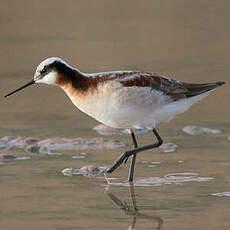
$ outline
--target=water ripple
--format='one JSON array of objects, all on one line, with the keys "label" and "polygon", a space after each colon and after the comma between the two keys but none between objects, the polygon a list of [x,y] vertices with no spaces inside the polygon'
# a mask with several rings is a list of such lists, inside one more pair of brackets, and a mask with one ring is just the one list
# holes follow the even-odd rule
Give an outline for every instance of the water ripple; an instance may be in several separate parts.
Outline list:
[{"label": "water ripple", "polygon": [[[134,185],[137,186],[158,186],[165,185],[176,184],[181,185],[187,182],[206,182],[211,180],[215,178],[209,177],[201,177],[196,173],[184,172],[182,173],[176,173],[168,174],[163,177],[153,177],[138,179],[134,181]],[[108,179],[106,175],[105,174],[105,178],[107,182],[109,185],[118,186],[128,186],[131,184],[127,181],[123,182],[111,182],[109,177]]]}]

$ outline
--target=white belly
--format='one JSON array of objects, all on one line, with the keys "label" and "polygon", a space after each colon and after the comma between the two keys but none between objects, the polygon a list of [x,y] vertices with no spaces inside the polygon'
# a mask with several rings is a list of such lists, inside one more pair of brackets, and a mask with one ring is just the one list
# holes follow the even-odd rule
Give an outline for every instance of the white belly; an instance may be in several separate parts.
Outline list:
[{"label": "white belly", "polygon": [[151,128],[161,121],[167,121],[173,118],[176,114],[185,112],[192,104],[206,96],[208,94],[204,94],[187,99],[184,99],[174,102],[167,96],[161,92],[155,90],[150,87],[124,87],[118,82],[112,81],[100,86],[99,86],[97,90],[93,91],[85,96],[81,96],[69,93],[68,90],[64,89],[74,104],[76,106],[82,111],[91,116],[100,122],[108,126],[116,128]]}]

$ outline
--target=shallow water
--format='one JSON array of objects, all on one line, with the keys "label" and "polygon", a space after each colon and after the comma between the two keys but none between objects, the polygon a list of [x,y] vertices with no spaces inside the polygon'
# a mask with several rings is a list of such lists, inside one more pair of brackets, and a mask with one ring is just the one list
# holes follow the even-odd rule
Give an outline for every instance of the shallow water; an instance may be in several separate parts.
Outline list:
[{"label": "shallow water", "polygon": [[[229,99],[230,93],[228,83],[195,105],[187,112],[179,116],[169,123],[159,125],[158,129],[165,142],[178,144],[175,151],[166,153],[159,149],[138,155],[135,174],[136,182],[132,188],[125,183],[128,172],[129,162],[114,173],[109,176],[110,185],[108,186],[104,176],[86,177],[82,175],[65,176],[60,172],[66,168],[79,169],[86,165],[109,166],[122,152],[132,147],[129,135],[112,135],[111,139],[118,139],[128,146],[115,150],[84,150],[85,158],[72,156],[81,156],[82,151],[64,151],[62,155],[50,155],[30,154],[18,149],[11,149],[1,153],[16,156],[7,162],[2,161],[0,165],[0,176],[1,190],[0,229],[75,229],[135,229],[141,229],[200,230],[225,230],[230,228],[229,212],[230,208],[229,192],[230,188],[230,157],[229,153],[230,141]],[[124,69],[135,69],[152,71],[167,75],[179,80],[191,82],[208,82],[224,80],[228,82],[230,69],[229,60],[229,10],[230,4],[228,0],[212,1],[184,1],[180,0],[152,1],[87,1],[49,1],[44,4],[35,1],[2,2],[0,12],[1,37],[0,90],[2,95],[30,80],[37,64],[47,56],[60,56],[83,71],[88,72]],[[91,138],[101,136],[91,128],[99,124],[77,110],[60,89],[48,86],[33,86],[5,100],[0,96],[0,137],[8,135],[37,137],[41,139],[57,137],[78,138]],[[183,133],[182,128],[189,125],[194,125],[223,130],[223,133],[215,134],[202,133],[194,136]],[[150,132],[137,136],[141,145],[152,143],[152,137]]]}]

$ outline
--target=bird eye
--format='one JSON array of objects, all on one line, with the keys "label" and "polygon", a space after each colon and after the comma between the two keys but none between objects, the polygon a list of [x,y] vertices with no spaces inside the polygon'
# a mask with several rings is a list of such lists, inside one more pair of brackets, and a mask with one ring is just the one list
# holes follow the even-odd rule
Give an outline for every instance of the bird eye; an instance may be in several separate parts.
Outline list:
[{"label": "bird eye", "polygon": [[46,73],[46,68],[44,68],[40,71],[40,75],[41,73],[42,75]]}]

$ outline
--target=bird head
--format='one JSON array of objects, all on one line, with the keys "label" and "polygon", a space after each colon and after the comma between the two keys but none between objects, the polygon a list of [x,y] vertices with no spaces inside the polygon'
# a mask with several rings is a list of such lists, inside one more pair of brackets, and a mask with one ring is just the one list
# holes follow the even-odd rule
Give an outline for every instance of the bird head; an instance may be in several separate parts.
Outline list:
[{"label": "bird head", "polygon": [[4,96],[7,97],[27,87],[36,83],[43,83],[51,85],[57,85],[59,80],[65,76],[71,76],[75,70],[73,68],[60,58],[56,57],[52,57],[46,59],[40,63],[36,69],[33,80],[30,81],[21,87],[17,89],[6,95]]}]

